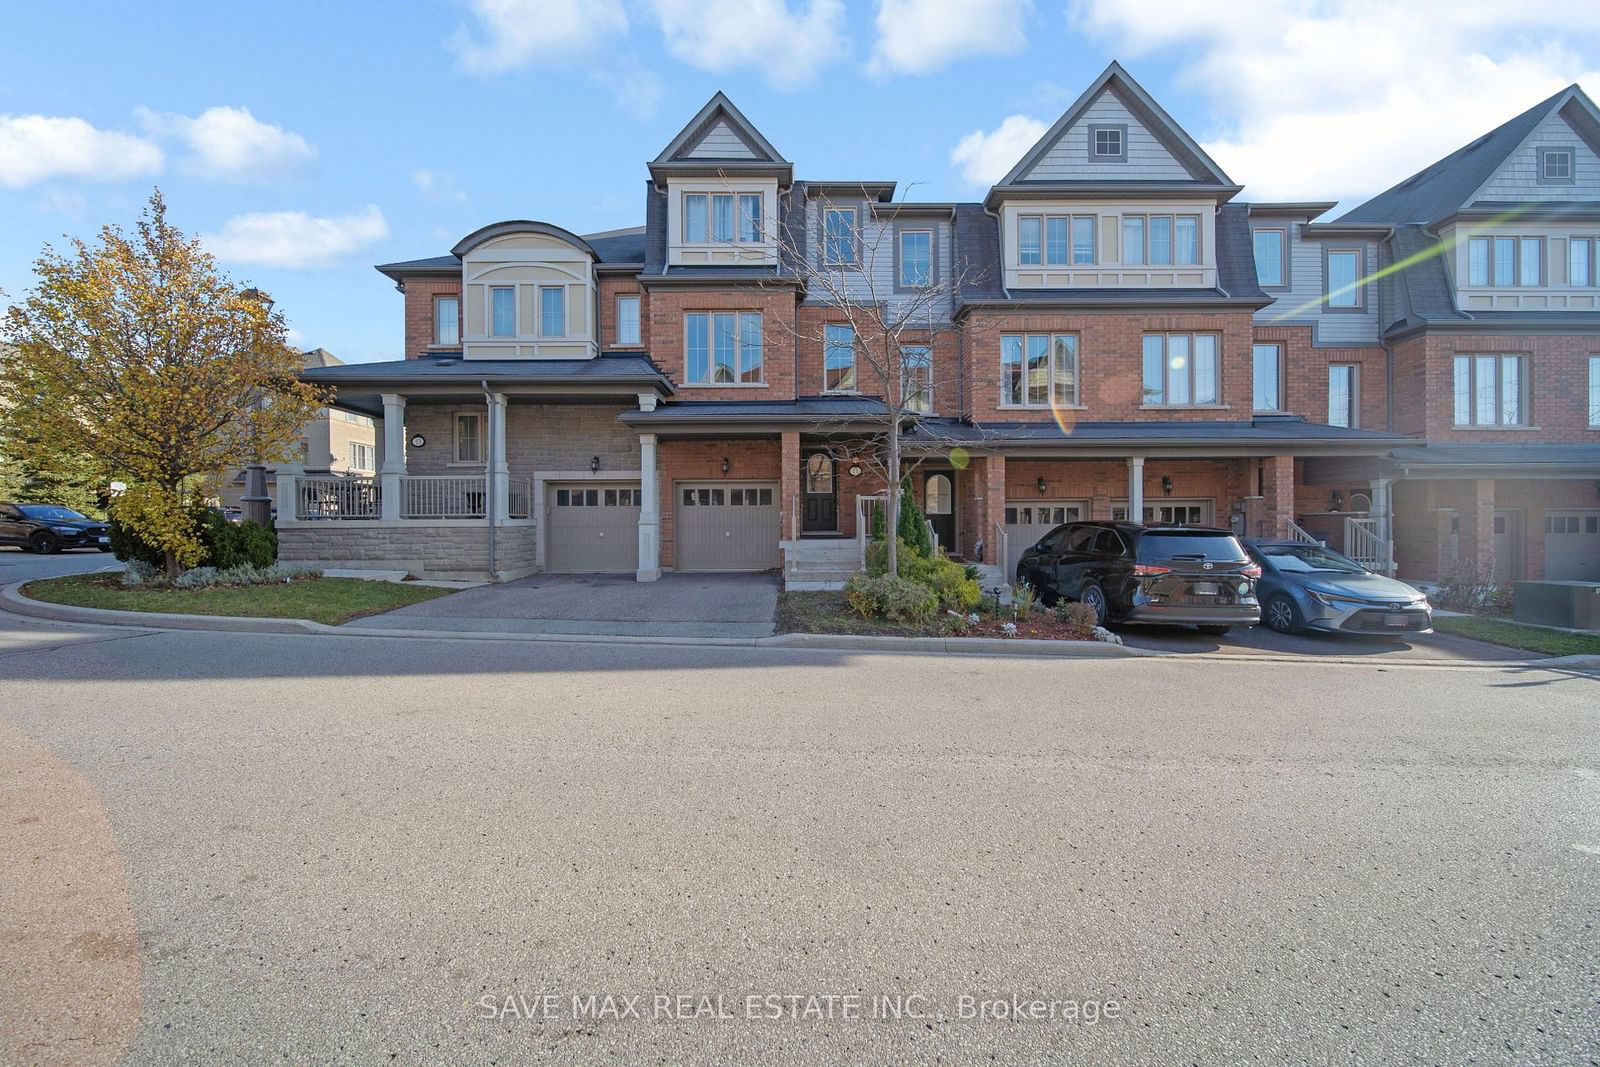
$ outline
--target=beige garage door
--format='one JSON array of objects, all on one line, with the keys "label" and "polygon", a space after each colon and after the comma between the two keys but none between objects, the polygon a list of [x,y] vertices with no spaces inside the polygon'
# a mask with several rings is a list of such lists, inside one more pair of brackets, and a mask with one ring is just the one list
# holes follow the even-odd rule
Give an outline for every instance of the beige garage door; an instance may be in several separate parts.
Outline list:
[{"label": "beige garage door", "polygon": [[574,483],[548,485],[547,490],[546,525],[546,570],[553,572],[620,572],[637,570],[638,561],[638,522],[640,507],[639,483]]},{"label": "beige garage door", "polygon": [[778,483],[720,484],[680,484],[675,487],[676,512],[675,531],[678,570],[749,571],[780,567]]},{"label": "beige garage door", "polygon": [[1546,551],[1545,578],[1549,580],[1574,580],[1593,581],[1600,580],[1600,511],[1548,512],[1545,519],[1545,541]]}]

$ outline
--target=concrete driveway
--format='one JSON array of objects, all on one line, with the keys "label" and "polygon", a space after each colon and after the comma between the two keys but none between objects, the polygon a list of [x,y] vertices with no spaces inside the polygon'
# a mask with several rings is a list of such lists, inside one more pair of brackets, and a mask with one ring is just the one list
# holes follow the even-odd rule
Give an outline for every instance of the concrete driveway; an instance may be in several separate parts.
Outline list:
[{"label": "concrete driveway", "polygon": [[396,629],[458,630],[466,632],[551,633],[641,636],[750,638],[771,635],[779,581],[776,575],[667,573],[654,583],[641,583],[626,575],[545,574],[497,585],[484,585],[382,615],[360,619],[350,625]]}]

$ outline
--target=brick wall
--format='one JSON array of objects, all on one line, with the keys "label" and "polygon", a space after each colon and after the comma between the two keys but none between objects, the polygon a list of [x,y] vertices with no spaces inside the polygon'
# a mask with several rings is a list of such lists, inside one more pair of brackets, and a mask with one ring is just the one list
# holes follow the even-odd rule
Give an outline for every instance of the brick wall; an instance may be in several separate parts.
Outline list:
[{"label": "brick wall", "polygon": [[[729,288],[725,289],[684,289],[664,287],[651,290],[647,304],[651,356],[679,389],[679,401],[783,401],[795,397],[795,297],[790,289]],[[765,382],[762,386],[711,387],[686,385],[687,370],[684,350],[685,334],[684,315],[690,311],[715,311],[719,310],[758,311],[763,314],[764,352],[763,361]]]},{"label": "brick wall", "polygon": [[[1110,519],[1113,500],[1128,498],[1128,466],[1120,460],[1011,459],[1005,464],[1006,499],[1089,500],[1091,507],[1090,519]],[[1255,460],[1243,459],[1213,460],[1181,460],[1147,459],[1144,465],[1144,498],[1147,506],[1168,498],[1161,489],[1162,476],[1171,476],[1173,483],[1172,499],[1211,499],[1215,501],[1214,519],[1226,526],[1232,501],[1255,493]],[[1040,477],[1045,479],[1045,491],[1041,495],[1037,484]]]},{"label": "brick wall", "polygon": [[[450,295],[461,297],[462,285],[459,277],[446,278],[411,277],[404,282],[404,356],[409,359],[416,358],[434,345],[433,301],[435,296]],[[463,300],[462,313],[464,317],[465,309]],[[452,349],[461,348],[458,343]],[[464,321],[461,332],[465,333]]]},{"label": "brick wall", "polygon": [[[1421,394],[1424,412],[1423,424],[1428,441],[1493,444],[1530,443],[1600,443],[1600,428],[1588,427],[1588,358],[1600,354],[1600,336],[1466,334],[1440,331],[1403,344],[1413,364],[1419,348],[1424,372]],[[1530,428],[1514,430],[1459,428],[1454,426],[1453,387],[1453,357],[1458,354],[1521,354],[1528,360]],[[1407,419],[1414,422],[1417,414],[1412,410]]]},{"label": "brick wall", "polygon": [[[1255,343],[1278,343],[1284,347],[1283,379],[1285,412],[1304,416],[1309,422],[1324,423],[1328,421],[1328,365],[1333,364],[1356,364],[1359,368],[1358,420],[1362,429],[1385,430],[1387,419],[1388,384],[1387,353],[1380,347],[1313,347],[1311,327],[1258,327],[1254,331]],[[1245,400],[1254,401],[1248,393]]]},{"label": "brick wall", "polygon": [[[601,457],[601,471],[639,470],[640,453],[637,433],[617,421],[618,415],[630,408],[615,406],[511,403],[508,407],[507,460],[512,477],[531,477],[535,471],[568,470],[589,470],[594,455]],[[481,474],[484,465],[454,466],[454,414],[460,412],[485,413],[483,405],[437,405],[409,404],[406,410],[407,472],[414,474]],[[421,450],[410,446],[409,439],[416,433],[423,434],[427,442]]]},{"label": "brick wall", "polygon": [[[676,499],[673,486],[679,482],[781,482],[781,449],[778,437],[762,437],[681,440],[672,438],[658,438],[658,476],[660,495],[661,564],[665,569],[676,565],[675,539]],[[724,457],[729,461],[729,472],[721,471]]]},{"label": "brick wall", "polygon": [[[1252,324],[1249,312],[1028,314],[1015,311],[979,310],[967,316],[965,333],[968,410],[978,421],[1046,421],[1055,417],[1050,409],[1000,408],[1000,336],[1012,332],[1074,332],[1079,338],[1081,411],[1070,411],[1066,417],[1097,421],[1216,421],[1249,419],[1252,399],[1251,366]],[[1219,340],[1222,408],[1176,409],[1142,409],[1142,346],[1144,333],[1161,331],[1217,333]]]}]

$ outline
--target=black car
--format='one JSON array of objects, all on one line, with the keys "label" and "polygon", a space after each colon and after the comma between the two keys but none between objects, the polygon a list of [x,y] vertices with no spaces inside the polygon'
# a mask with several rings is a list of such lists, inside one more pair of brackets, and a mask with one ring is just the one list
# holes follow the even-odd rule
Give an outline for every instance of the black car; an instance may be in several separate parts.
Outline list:
[{"label": "black car", "polygon": [[53,505],[0,503],[0,545],[16,545],[26,550],[47,554],[70,548],[96,548],[103,552],[111,551],[109,531],[105,523],[85,516],[71,509]]},{"label": "black car", "polygon": [[1078,522],[1057,527],[1024,553],[1017,567],[1017,580],[1031,584],[1047,606],[1064,597],[1091,605],[1103,623],[1193,624],[1206,633],[1224,634],[1232,625],[1253,625],[1261,618],[1254,584],[1262,573],[1230,531],[1203,527],[1149,526],[1125,522]]}]

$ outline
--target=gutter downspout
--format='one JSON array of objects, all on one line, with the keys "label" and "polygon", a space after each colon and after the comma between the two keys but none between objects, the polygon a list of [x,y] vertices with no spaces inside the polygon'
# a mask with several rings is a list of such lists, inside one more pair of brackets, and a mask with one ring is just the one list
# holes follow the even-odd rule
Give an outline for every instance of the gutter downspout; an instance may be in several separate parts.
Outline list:
[{"label": "gutter downspout", "polygon": [[[496,503],[494,494],[496,457],[495,452],[496,441],[499,435],[497,426],[494,432],[489,433],[485,474],[485,500],[486,520],[488,529],[487,540],[488,575],[491,583],[498,581],[496,530]],[[480,380],[486,403],[486,413],[492,412],[494,404],[493,397],[486,380]]]}]

